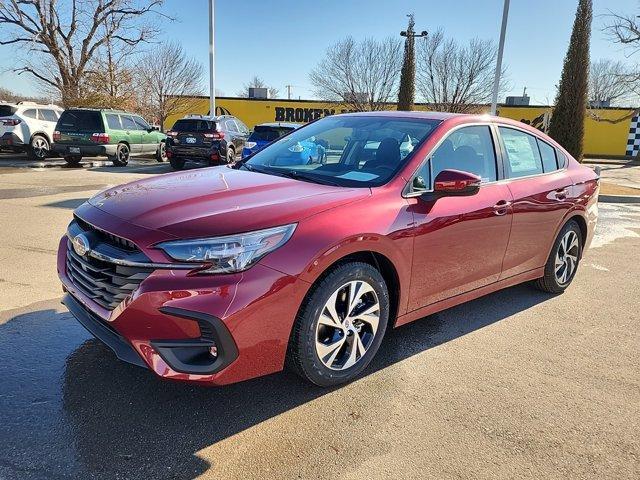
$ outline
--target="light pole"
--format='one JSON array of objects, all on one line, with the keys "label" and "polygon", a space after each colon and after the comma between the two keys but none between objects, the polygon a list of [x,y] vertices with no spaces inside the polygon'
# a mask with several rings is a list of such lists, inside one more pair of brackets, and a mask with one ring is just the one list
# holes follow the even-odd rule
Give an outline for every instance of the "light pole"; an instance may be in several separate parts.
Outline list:
[{"label": "light pole", "polygon": [[496,115],[497,109],[497,103],[501,73],[502,65],[502,61],[508,15],[510,0],[504,0],[504,3],[500,36],[497,57],[492,99],[491,110],[491,115]]},{"label": "light pole", "polygon": [[413,109],[415,90],[415,64],[414,39],[428,36],[426,30],[419,33],[415,33],[413,28],[415,24],[413,14],[409,14],[408,30],[400,32],[400,35],[406,38],[405,45],[403,63],[401,71],[399,92],[398,93],[398,101],[397,110],[409,111]]},{"label": "light pole", "polygon": [[210,87],[210,105],[209,110],[211,116],[215,116],[216,112],[215,93],[215,64],[214,41],[215,16],[214,15],[214,0],[209,0],[209,53]]}]

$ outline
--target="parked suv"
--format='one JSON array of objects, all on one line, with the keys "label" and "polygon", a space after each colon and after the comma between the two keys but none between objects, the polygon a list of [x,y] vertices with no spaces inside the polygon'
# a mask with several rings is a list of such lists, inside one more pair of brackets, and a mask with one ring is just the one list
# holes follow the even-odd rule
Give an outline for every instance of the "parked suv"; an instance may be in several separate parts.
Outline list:
[{"label": "parked suv", "polygon": [[62,156],[71,165],[78,165],[83,157],[107,156],[115,166],[126,166],[131,156],[154,155],[158,162],[166,161],[165,144],[166,136],[155,128],[150,126],[142,117],[128,112],[109,109],[74,108],[65,110],[60,117],[53,134],[54,145],[53,150]]},{"label": "parked suv", "polygon": [[[58,250],[58,271],[66,293],[64,303],[87,329],[110,346],[121,359],[144,367],[166,379],[221,385],[279,371],[286,365],[316,385],[329,386],[348,381],[362,373],[378,351],[387,330],[515,284],[533,281],[540,290],[561,294],[574,280],[583,253],[591,242],[597,219],[599,174],[574,160],[557,142],[531,126],[494,116],[388,111],[329,116],[299,128],[231,168],[216,167],[191,175],[180,173],[155,176],[101,192],[78,207]],[[296,154],[299,143],[329,143],[325,163],[312,163]]]},{"label": "parked suv", "polygon": [[214,116],[190,115],[177,121],[167,133],[167,156],[174,170],[182,170],[186,162],[190,160],[208,165],[233,164],[241,152],[250,133],[245,124],[235,117],[226,115],[222,116]]},{"label": "parked suv", "polygon": [[23,101],[16,104],[0,104],[0,148],[6,148],[16,152],[26,152],[32,160],[44,160],[50,153],[56,123],[64,109],[52,104],[46,105]]}]

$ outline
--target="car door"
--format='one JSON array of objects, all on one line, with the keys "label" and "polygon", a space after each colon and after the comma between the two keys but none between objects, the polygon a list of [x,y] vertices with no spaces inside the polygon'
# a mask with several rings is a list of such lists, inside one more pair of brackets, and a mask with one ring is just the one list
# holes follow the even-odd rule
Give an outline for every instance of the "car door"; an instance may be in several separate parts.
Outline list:
[{"label": "car door", "polygon": [[477,174],[482,178],[482,184],[477,194],[470,196],[436,198],[432,195],[412,198],[415,224],[413,265],[410,292],[409,309],[413,310],[495,282],[499,279],[508,242],[512,219],[511,206],[512,197],[507,186],[501,183],[496,152],[496,139],[494,130],[488,123],[461,127],[453,131],[443,140],[417,175],[417,185],[424,184],[427,191],[432,189],[433,181],[439,172],[446,169],[455,169]]},{"label": "car door", "polygon": [[130,150],[132,154],[141,153],[142,149],[141,145],[142,143],[142,133],[134,120],[132,115],[127,115],[121,114],[120,116],[123,129],[130,147]]},{"label": "car door", "polygon": [[502,278],[506,278],[541,267],[545,264],[558,228],[572,204],[570,200],[572,182],[565,169],[559,167],[555,148],[532,134],[513,127],[501,126],[498,129],[504,161],[506,183],[513,197],[513,222],[509,245],[505,257]]},{"label": "car door", "polygon": [[240,133],[236,124],[233,118],[228,118],[224,120],[224,129],[228,136],[227,143],[232,144],[236,152],[239,152],[238,148],[240,148],[243,143],[240,139]]},{"label": "car door", "polygon": [[142,117],[138,116],[133,116],[134,122],[136,123],[137,129],[140,133],[141,139],[141,149],[142,153],[155,153],[157,149],[158,142],[157,142],[155,133],[150,126]]},{"label": "car door", "polygon": [[248,139],[250,132],[247,126],[241,121],[237,118],[234,118],[235,123],[236,123],[239,134],[239,142],[237,151],[241,151],[245,144]]},{"label": "car door", "polygon": [[50,139],[53,137],[53,133],[58,117],[53,109],[44,109],[40,108],[42,109],[38,109],[38,119],[42,121],[41,129]]}]

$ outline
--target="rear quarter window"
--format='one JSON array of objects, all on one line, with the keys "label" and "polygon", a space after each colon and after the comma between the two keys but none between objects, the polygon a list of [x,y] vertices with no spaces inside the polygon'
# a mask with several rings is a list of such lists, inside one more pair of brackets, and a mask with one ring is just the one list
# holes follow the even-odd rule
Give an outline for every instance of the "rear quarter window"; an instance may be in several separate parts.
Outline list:
[{"label": "rear quarter window", "polygon": [[541,140],[537,139],[542,161],[544,172],[549,172],[557,170],[558,166],[556,158],[556,150],[552,146]]},{"label": "rear quarter window", "polygon": [[104,132],[103,124],[100,112],[87,110],[67,110],[62,113],[57,125],[57,130],[64,131],[89,132]]}]

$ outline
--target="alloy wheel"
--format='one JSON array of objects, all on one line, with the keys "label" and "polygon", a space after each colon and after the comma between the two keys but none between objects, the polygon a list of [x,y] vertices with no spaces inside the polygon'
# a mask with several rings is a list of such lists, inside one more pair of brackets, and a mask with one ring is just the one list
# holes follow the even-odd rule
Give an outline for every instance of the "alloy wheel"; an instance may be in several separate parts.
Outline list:
[{"label": "alloy wheel", "polygon": [[371,345],[377,333],[380,316],[380,306],[377,294],[371,285],[363,280],[349,282],[343,285],[332,294],[324,306],[317,321],[315,346],[318,357],[325,366],[333,370],[344,370],[350,368],[361,360]]},{"label": "alloy wheel", "polygon": [[119,161],[123,163],[129,162],[128,161],[129,155],[129,151],[126,145],[122,144],[124,145],[121,145],[117,152],[117,156]]},{"label": "alloy wheel", "polygon": [[570,281],[577,267],[579,251],[579,240],[575,231],[569,230],[562,238],[558,247],[555,259],[555,277],[558,284],[563,285]]},{"label": "alloy wheel", "polygon": [[34,154],[38,159],[44,159],[47,155],[49,151],[49,146],[45,139],[41,137],[35,137],[32,142],[32,146]]}]

